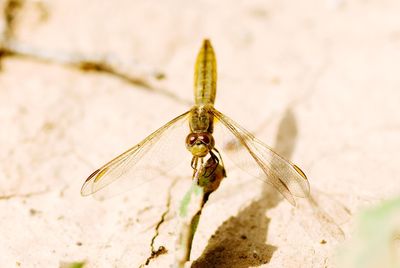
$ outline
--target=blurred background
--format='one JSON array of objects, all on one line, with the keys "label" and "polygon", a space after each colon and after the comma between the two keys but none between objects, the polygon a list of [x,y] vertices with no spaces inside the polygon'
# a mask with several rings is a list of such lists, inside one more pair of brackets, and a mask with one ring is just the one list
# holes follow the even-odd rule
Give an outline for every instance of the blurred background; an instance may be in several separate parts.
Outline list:
[{"label": "blurred background", "polygon": [[[104,163],[138,142],[150,133],[190,107],[193,93],[192,86],[194,60],[203,39],[210,38],[218,59],[218,87],[216,107],[302,168],[309,178],[316,202],[308,212],[299,212],[275,193],[257,184],[238,185],[234,178],[244,175],[227,169],[228,177],[206,208],[195,239],[192,258],[201,267],[335,267],[337,249],[345,238],[352,248],[353,230],[358,228],[353,219],[359,212],[399,195],[400,119],[399,105],[400,101],[400,2],[393,0],[375,1],[371,0],[243,1],[91,1],[0,0],[0,263],[2,267],[56,267],[77,262],[89,267],[139,267],[150,255],[150,243],[165,205],[168,184],[149,189],[160,192],[156,201],[144,198],[142,202],[137,202],[134,195],[124,199],[102,201],[80,197],[80,187],[87,176]],[[170,216],[160,231],[160,241],[169,251],[149,262],[151,267],[166,267],[172,262],[176,235],[174,217]],[[388,234],[380,243],[388,245],[389,258],[398,259],[399,229],[382,223]],[[345,261],[349,267],[359,267],[351,261]],[[368,228],[371,235],[379,231]],[[363,251],[368,258],[373,253]]]}]

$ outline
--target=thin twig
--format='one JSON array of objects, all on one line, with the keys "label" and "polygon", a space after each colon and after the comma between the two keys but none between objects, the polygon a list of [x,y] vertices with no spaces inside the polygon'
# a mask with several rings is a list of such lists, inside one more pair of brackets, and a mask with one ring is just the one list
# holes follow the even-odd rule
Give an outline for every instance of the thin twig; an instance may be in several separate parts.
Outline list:
[{"label": "thin twig", "polygon": [[20,194],[16,194],[2,195],[0,196],[0,200],[7,200],[15,198],[28,198],[34,196],[36,196],[48,193],[49,190],[47,189],[39,191],[30,193]]},{"label": "thin twig", "polygon": [[64,65],[84,71],[98,72],[110,75],[146,90],[162,95],[180,103],[188,105],[192,105],[190,101],[182,98],[170,91],[159,87],[155,85],[157,81],[162,79],[166,76],[160,71],[152,71],[148,72],[135,70],[140,74],[134,74],[135,69],[132,64],[127,68],[122,67],[126,64],[111,56],[87,56],[76,53],[64,53],[53,51],[46,51],[13,41],[3,41],[3,42],[0,48],[0,55],[3,57],[20,57],[27,58],[43,62]]},{"label": "thin twig", "polygon": [[127,64],[113,56],[95,55],[84,55],[77,53],[68,53],[57,51],[53,51],[45,50],[15,41],[14,37],[15,33],[16,17],[23,4],[23,0],[9,0],[4,6],[2,14],[3,19],[0,23],[0,60],[5,57],[22,57],[48,63],[58,64],[78,69],[84,71],[89,71],[102,73],[110,75],[141,88],[164,96],[186,105],[192,105],[191,101],[181,98],[172,92],[157,85],[157,81],[161,80],[165,78],[164,72],[157,70],[149,70],[142,65],[134,64]]}]

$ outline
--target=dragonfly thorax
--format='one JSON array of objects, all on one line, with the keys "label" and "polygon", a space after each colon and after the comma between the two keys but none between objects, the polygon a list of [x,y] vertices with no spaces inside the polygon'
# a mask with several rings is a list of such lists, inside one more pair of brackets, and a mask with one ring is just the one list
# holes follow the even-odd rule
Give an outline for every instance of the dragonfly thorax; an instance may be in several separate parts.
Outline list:
[{"label": "dragonfly thorax", "polygon": [[213,116],[210,110],[210,106],[204,105],[196,105],[191,109],[189,119],[190,134],[186,137],[186,148],[191,152],[194,157],[204,157],[213,149],[215,144],[214,139],[212,135],[213,131]]},{"label": "dragonfly thorax", "polygon": [[204,132],[212,133],[213,131],[213,116],[210,111],[211,108],[212,110],[212,106],[208,105],[209,106],[194,106],[191,110],[190,112],[189,125],[191,132],[195,132],[199,133]]},{"label": "dragonfly thorax", "polygon": [[191,152],[193,156],[198,157],[204,157],[214,148],[215,142],[213,137],[211,133],[203,132],[198,133],[194,132],[189,134],[186,139],[186,148]]}]

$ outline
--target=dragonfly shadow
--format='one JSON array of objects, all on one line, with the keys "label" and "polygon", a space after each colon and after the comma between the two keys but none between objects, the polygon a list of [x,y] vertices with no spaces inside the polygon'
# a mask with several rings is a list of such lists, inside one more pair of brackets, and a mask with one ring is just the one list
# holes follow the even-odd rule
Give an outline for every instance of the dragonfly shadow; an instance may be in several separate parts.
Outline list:
[{"label": "dragonfly shadow", "polygon": [[[267,211],[277,206],[283,199],[279,193],[266,183],[262,190],[262,194],[248,206],[241,210],[236,216],[232,216],[221,225],[208,241],[208,244],[201,256],[192,264],[191,268],[216,267],[227,267],[244,268],[258,266],[269,262],[277,248],[276,246],[266,243],[268,234],[268,230],[271,219],[266,216]],[[274,147],[275,151],[289,159],[294,151],[298,131],[295,117],[292,111],[288,108],[280,123]]]}]

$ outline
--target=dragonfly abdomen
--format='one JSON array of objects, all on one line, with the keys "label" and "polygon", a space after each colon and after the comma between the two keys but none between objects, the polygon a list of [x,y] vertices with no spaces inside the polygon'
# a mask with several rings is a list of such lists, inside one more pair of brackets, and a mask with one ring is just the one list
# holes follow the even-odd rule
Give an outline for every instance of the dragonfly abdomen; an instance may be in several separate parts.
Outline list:
[{"label": "dragonfly abdomen", "polygon": [[214,51],[212,46],[209,40],[205,39],[201,48],[198,54],[195,66],[194,83],[194,87],[195,101],[196,105],[214,104],[215,99],[216,95],[216,79],[217,81],[216,59]]}]

